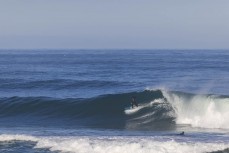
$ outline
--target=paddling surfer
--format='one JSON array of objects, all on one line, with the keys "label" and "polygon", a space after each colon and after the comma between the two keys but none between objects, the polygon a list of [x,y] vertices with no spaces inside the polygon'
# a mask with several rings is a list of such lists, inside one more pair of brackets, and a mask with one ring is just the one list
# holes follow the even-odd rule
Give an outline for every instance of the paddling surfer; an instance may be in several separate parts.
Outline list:
[{"label": "paddling surfer", "polygon": [[136,100],[136,97],[132,97],[131,105],[133,109],[135,105],[137,108],[138,106],[138,104]]}]

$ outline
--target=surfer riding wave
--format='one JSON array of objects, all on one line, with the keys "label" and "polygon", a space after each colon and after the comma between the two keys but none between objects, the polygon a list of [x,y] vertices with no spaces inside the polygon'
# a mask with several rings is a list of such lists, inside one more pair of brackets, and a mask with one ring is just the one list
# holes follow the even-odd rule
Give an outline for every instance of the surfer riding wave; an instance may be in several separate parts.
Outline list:
[{"label": "surfer riding wave", "polygon": [[131,103],[131,107],[134,108],[134,106],[138,107],[138,104],[136,100],[136,96],[135,98],[133,95]]}]

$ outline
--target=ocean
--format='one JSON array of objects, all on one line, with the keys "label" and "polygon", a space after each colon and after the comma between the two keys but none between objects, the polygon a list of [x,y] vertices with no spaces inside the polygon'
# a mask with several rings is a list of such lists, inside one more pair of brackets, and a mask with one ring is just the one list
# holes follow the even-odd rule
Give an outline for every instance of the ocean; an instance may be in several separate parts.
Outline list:
[{"label": "ocean", "polygon": [[[229,152],[229,50],[223,50],[106,50],[51,50],[45,49],[35,50],[13,50],[0,50],[0,153],[7,153],[225,153]],[[140,107],[131,109],[131,99],[134,95]]]}]

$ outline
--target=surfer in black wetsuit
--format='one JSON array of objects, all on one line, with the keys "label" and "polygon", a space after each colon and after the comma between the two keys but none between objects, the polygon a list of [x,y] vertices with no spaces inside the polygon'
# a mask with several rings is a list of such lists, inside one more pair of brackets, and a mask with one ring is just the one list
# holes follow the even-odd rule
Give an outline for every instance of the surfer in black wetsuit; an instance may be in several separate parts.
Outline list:
[{"label": "surfer in black wetsuit", "polygon": [[183,131],[178,135],[184,136],[184,131]]},{"label": "surfer in black wetsuit", "polygon": [[136,97],[132,97],[131,105],[133,109],[135,104],[136,107],[138,107],[138,104],[136,100]]}]

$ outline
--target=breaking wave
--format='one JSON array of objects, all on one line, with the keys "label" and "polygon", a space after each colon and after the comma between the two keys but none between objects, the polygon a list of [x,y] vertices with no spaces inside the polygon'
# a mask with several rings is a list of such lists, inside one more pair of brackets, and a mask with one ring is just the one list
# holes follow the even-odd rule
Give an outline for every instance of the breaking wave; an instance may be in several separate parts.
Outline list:
[{"label": "breaking wave", "polygon": [[[201,95],[174,91],[158,90],[146,90],[141,92],[132,92],[128,93],[104,95],[92,98],[84,99],[69,98],[65,99],[60,99],[48,97],[20,97],[0,98],[0,125],[8,125],[26,126],[27,124],[37,126],[74,126],[104,128],[135,129],[168,129],[175,128],[179,125],[183,125],[201,128],[218,128],[229,129],[229,96],[209,95]],[[126,109],[130,108],[131,96],[136,96],[140,106],[138,110],[130,113],[126,113]]]}]

